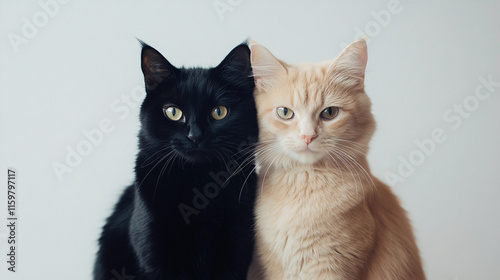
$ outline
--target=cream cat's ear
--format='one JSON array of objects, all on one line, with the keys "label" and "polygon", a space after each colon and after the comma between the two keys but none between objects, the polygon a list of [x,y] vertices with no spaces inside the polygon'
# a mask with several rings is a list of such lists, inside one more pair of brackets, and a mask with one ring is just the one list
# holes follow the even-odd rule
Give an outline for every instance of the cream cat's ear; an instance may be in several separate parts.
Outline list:
[{"label": "cream cat's ear", "polygon": [[283,78],[284,75],[286,75],[286,70],[280,62],[268,49],[251,39],[248,39],[248,44],[250,49],[251,55],[251,62],[253,74],[255,81],[256,87],[260,90],[264,90],[270,87],[277,81]]},{"label": "cream cat's ear", "polygon": [[329,71],[333,78],[333,82],[338,82],[347,83],[352,86],[363,86],[367,61],[367,45],[365,39],[361,39],[354,42],[347,46],[341,53],[332,63],[329,68]]}]

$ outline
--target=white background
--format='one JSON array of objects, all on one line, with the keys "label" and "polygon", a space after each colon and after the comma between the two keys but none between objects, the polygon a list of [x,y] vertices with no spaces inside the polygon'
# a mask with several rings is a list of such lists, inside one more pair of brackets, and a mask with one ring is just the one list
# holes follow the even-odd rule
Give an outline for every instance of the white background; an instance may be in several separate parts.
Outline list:
[{"label": "white background", "polygon": [[[335,58],[343,46],[359,36],[357,30],[367,30],[369,57],[366,78],[366,90],[372,100],[378,129],[371,143],[370,164],[375,175],[387,182],[386,174],[405,175],[400,182],[390,182],[411,217],[429,279],[499,279],[500,271],[500,192],[499,159],[500,86],[493,87],[489,97],[474,103],[474,91],[481,85],[480,76],[500,83],[500,5],[499,1],[438,1],[382,0],[365,3],[358,1],[277,1],[255,0],[89,1],[74,0],[46,12],[38,1],[0,1],[0,157],[0,279],[90,279],[100,229],[123,188],[132,182],[139,124],[137,118],[140,103],[131,98],[143,88],[138,38],[157,48],[176,66],[216,66],[234,46],[250,36],[267,47],[278,57],[288,62],[319,61]],[[7,171],[9,167],[17,169],[18,260],[15,273],[7,272],[7,206]],[[59,180],[53,169],[54,162],[66,164],[67,148],[75,149],[86,139],[83,132],[99,128],[99,123],[107,118],[112,123],[113,131],[105,134],[86,156]],[[434,129],[441,129],[447,139],[422,158],[415,141],[431,137]],[[471,111],[458,123],[444,118],[443,114],[457,118],[454,105],[465,101]],[[397,168],[413,154],[413,174],[400,174]],[[230,7],[227,11],[216,9],[213,3]],[[17,44],[11,42],[14,37],[25,41]],[[116,111],[130,108],[130,114]],[[30,22],[38,29],[29,31]],[[489,93],[483,86],[479,92]]]}]

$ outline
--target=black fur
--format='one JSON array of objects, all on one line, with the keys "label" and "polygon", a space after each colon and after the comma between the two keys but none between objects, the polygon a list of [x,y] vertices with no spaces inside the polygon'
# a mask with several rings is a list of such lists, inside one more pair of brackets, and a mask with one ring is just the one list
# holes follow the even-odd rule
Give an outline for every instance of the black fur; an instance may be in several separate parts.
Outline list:
[{"label": "black fur", "polygon": [[[136,178],[134,184],[126,189],[103,229],[94,270],[94,280],[127,279],[245,279],[253,249],[253,207],[255,198],[256,178],[253,161],[253,150],[258,131],[255,104],[253,98],[254,84],[251,71],[248,45],[242,44],[233,49],[220,65],[212,69],[194,68],[175,68],[158,51],[143,43],[142,56],[142,68],[145,79],[147,95],[143,103],[140,116],[142,125],[139,135],[139,151],[135,167]],[[163,108],[174,105],[182,110],[184,119],[174,121],[166,117]],[[220,121],[210,116],[212,109],[221,104],[229,109],[228,115]]]}]

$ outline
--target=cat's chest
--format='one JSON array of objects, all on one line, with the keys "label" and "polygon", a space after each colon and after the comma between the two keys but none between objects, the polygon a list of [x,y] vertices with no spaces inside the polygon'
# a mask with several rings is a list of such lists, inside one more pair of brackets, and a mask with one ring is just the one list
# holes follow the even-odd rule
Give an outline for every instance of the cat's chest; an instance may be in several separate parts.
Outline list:
[{"label": "cat's chest", "polygon": [[269,231],[275,231],[271,235],[297,233],[300,228],[308,228],[313,231],[314,226],[320,224],[329,219],[329,212],[338,205],[338,200],[336,197],[336,191],[337,183],[331,175],[311,172],[300,172],[294,173],[290,173],[274,174],[263,179],[261,179],[257,204],[257,214],[259,218],[261,226]]},{"label": "cat's chest", "polygon": [[[256,209],[257,218],[258,238],[260,244],[265,244],[266,248],[272,251],[282,265],[284,270],[291,275],[303,275],[313,270],[318,260],[325,260],[328,266],[339,261],[337,256],[332,248],[343,248],[343,244],[353,244],[352,235],[348,234],[349,230],[350,217],[346,217],[346,213],[358,204],[359,195],[352,191],[354,186],[350,182],[327,173],[323,174],[310,172],[306,173],[272,175],[265,180],[261,179]],[[357,249],[349,247],[345,252]],[[308,277],[299,279],[313,279]]]}]

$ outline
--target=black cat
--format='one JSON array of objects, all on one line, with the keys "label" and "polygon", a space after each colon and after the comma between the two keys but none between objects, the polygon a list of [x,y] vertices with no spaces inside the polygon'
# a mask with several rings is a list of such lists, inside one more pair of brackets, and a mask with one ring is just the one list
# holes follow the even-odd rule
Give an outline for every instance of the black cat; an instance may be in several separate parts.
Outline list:
[{"label": "black cat", "polygon": [[175,68],[158,51],[143,43],[141,57],[147,95],[141,108],[140,118],[142,126],[139,135],[139,151],[136,162],[134,184],[126,189],[103,229],[94,270],[94,280],[127,279],[245,279],[252,255],[254,242],[253,233],[253,210],[256,186],[256,176],[254,172],[253,154],[258,132],[256,110],[253,96],[254,84],[250,62],[250,52],[246,43],[235,47],[217,67],[208,69],[198,68]]}]

